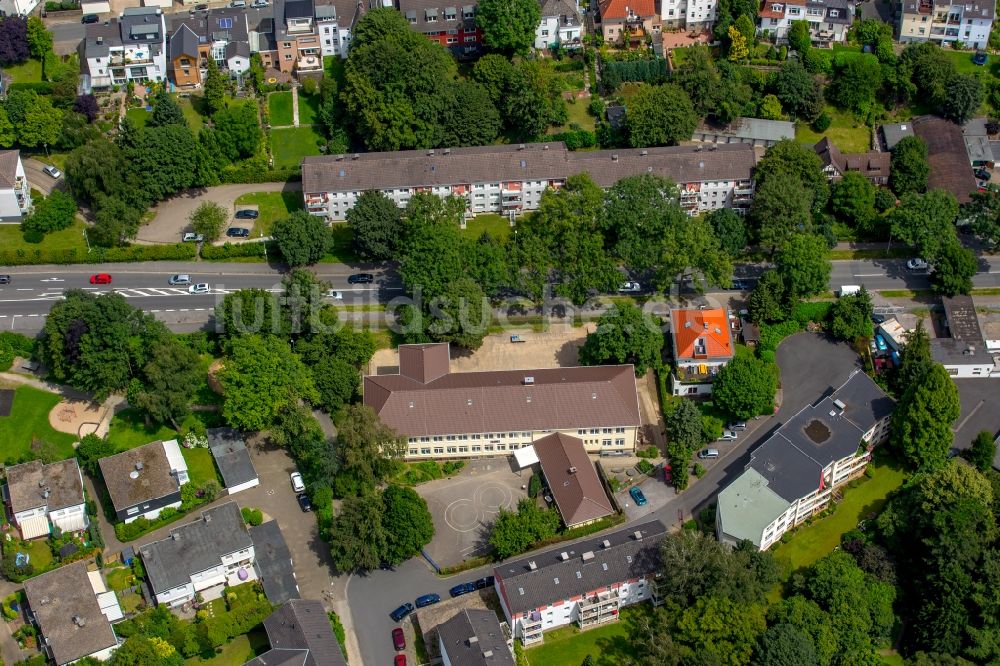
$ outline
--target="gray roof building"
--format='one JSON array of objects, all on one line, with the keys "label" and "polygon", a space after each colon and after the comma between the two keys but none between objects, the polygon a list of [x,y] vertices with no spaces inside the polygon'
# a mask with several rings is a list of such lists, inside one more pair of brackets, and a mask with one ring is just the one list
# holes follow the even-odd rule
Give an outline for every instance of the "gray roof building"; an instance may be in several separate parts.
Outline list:
[{"label": "gray roof building", "polygon": [[954,297],[941,297],[942,303],[945,314],[945,322],[949,337],[935,338],[931,339],[930,344],[932,359],[946,366],[966,365],[971,366],[984,366],[994,365],[985,344],[985,339],[978,318],[972,296],[958,295]]},{"label": "gray roof building", "polygon": [[661,565],[659,546],[667,531],[660,521],[651,521],[633,526],[605,535],[557,547],[547,551],[502,563],[494,567],[495,583],[507,609],[512,615],[523,614],[565,599],[603,589],[612,584],[648,576],[657,572]]},{"label": "gray roof building", "polygon": [[698,127],[693,133],[692,140],[717,143],[748,143],[767,147],[785,139],[795,140],[795,126],[792,122],[743,117],[739,117],[727,125],[715,125],[706,123]]},{"label": "gray roof building", "polygon": [[886,150],[891,150],[904,138],[914,135],[912,123],[903,123],[899,124],[885,124],[880,127]]},{"label": "gray roof building", "polygon": [[258,476],[252,462],[251,456],[239,431],[232,428],[214,428],[206,430],[210,450],[222,476],[225,488],[237,488],[241,490],[256,484]]},{"label": "gray roof building", "polygon": [[11,508],[15,514],[47,505],[49,512],[85,503],[81,473],[76,458],[45,464],[37,460],[13,466],[7,468],[7,483]]},{"label": "gray roof building", "polygon": [[296,580],[290,551],[277,522],[272,520],[257,526],[251,526],[249,530],[255,553],[254,565],[257,570],[267,597],[273,604],[278,605],[290,600],[299,598],[299,592]]},{"label": "gray roof building", "polygon": [[197,59],[198,57],[198,46],[200,42],[200,38],[188,24],[182,22],[175,30],[169,41],[169,56],[172,60],[182,56],[186,56]]},{"label": "gray roof building", "polygon": [[20,160],[19,154],[19,150],[2,150],[0,153],[0,186],[7,188],[14,188],[16,183],[18,161]]},{"label": "gray roof building", "polygon": [[110,53],[110,48],[123,46],[119,24],[117,18],[112,18],[107,21],[100,23],[89,24],[85,26],[84,50],[86,57],[94,57],[107,58]]},{"label": "gray roof building", "polygon": [[515,666],[513,656],[496,613],[491,610],[466,608],[447,621],[439,624],[437,628],[442,654],[451,666]]},{"label": "gray roof building", "polygon": [[157,56],[161,54],[165,38],[163,31],[161,9],[156,7],[129,7],[124,9],[119,21],[121,32],[121,40],[124,45],[135,44],[148,44],[152,55]]},{"label": "gray roof building", "polygon": [[296,599],[288,602],[276,610],[263,622],[269,641],[271,650],[247,662],[244,666],[347,666],[341,648],[333,632],[326,612],[320,601]]},{"label": "gray roof building", "polygon": [[993,161],[993,156],[986,126],[988,120],[984,117],[971,119],[962,126],[963,137],[970,163],[977,166]]},{"label": "gray roof building", "polygon": [[246,9],[226,8],[213,9],[208,12],[192,15],[176,14],[171,24],[172,34],[169,47],[170,58],[173,59],[181,55],[197,57],[197,45],[226,43],[226,59],[238,54],[249,58],[250,52],[248,17]]},{"label": "gray roof building", "polygon": [[128,508],[147,504],[166,497],[179,496],[180,487],[188,478],[186,465],[181,473],[179,466],[184,460],[172,461],[167,450],[169,445],[172,451],[178,448],[175,440],[166,443],[158,441],[122,452],[99,460],[99,467],[116,511],[120,513]]}]

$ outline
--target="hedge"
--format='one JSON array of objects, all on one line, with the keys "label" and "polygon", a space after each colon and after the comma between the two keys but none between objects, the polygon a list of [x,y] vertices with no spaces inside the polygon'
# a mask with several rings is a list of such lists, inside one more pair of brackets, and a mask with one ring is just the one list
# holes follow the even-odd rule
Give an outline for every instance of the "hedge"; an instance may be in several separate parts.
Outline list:
[{"label": "hedge", "polygon": [[667,60],[660,58],[653,60],[643,60],[622,62],[614,61],[607,61],[603,63],[602,71],[604,76],[617,76],[618,80],[625,82],[653,82],[666,79],[668,75]]},{"label": "hedge", "polygon": [[564,142],[568,150],[573,151],[582,148],[590,148],[597,145],[597,138],[594,132],[583,130],[577,130],[575,131],[563,132],[550,136],[551,140]]},{"label": "hedge", "polygon": [[227,260],[232,258],[253,257],[280,257],[280,251],[275,241],[266,241],[264,242],[226,243],[221,246],[203,246],[201,252],[202,259],[209,260]]},{"label": "hedge", "polygon": [[236,184],[252,184],[272,182],[301,181],[301,171],[297,168],[290,168],[269,170],[258,162],[251,161],[225,167],[219,175],[221,183]]},{"label": "hedge", "polygon": [[30,90],[35,92],[39,95],[50,95],[52,92],[53,83],[42,81],[37,82],[16,82],[9,85],[9,90]]},{"label": "hedge", "polygon": [[43,248],[8,250],[0,251],[0,265],[16,266],[38,264],[119,263],[152,261],[157,260],[193,260],[196,256],[196,244],[178,244],[171,245],[135,245],[111,248],[94,247],[91,252],[78,248],[55,250]]}]

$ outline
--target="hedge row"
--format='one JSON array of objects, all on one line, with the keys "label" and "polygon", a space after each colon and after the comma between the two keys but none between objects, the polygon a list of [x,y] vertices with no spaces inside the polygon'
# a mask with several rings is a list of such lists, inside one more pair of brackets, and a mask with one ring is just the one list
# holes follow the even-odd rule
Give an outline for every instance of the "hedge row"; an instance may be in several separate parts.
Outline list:
[{"label": "hedge row", "polygon": [[206,260],[227,260],[233,258],[256,257],[280,257],[280,251],[277,245],[273,240],[263,242],[248,242],[236,244],[226,243],[221,246],[202,246],[201,257]]},{"label": "hedge row", "polygon": [[53,84],[46,81],[39,81],[37,82],[16,82],[9,85],[9,90],[28,90],[36,92],[39,95],[51,95]]},{"label": "hedge row", "polygon": [[0,265],[11,266],[42,264],[61,264],[139,262],[162,260],[193,260],[196,256],[196,245],[179,243],[172,245],[138,245],[110,248],[94,247],[90,252],[77,248],[53,250],[43,248],[8,250],[0,250]]},{"label": "hedge row", "polygon": [[301,171],[297,168],[290,168],[269,170],[258,163],[251,161],[225,167],[220,174],[220,182],[231,184],[251,184],[273,182],[301,181]]}]

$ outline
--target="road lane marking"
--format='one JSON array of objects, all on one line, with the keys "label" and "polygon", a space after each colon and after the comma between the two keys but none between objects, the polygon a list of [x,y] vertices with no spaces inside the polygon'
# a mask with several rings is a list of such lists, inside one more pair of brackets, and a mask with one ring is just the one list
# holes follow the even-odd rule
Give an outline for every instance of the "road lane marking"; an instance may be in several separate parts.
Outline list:
[{"label": "road lane marking", "polygon": [[876,274],[854,274],[855,277],[889,277],[884,273],[878,273]]},{"label": "road lane marking", "polygon": [[34,289],[32,288],[17,288],[16,291],[34,291]]}]

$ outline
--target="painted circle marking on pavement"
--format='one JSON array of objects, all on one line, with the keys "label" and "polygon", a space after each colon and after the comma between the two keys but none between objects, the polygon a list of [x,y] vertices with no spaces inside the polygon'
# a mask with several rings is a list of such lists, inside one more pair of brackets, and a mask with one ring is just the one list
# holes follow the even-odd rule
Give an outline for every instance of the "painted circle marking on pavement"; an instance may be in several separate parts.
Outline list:
[{"label": "painted circle marking on pavement", "polygon": [[467,498],[463,498],[454,501],[447,506],[444,513],[444,519],[447,525],[455,532],[468,532],[476,529],[479,525],[478,512],[472,500]]},{"label": "painted circle marking on pavement", "polygon": [[509,488],[498,483],[488,483],[478,487],[474,493],[474,500],[477,506],[484,512],[494,513],[498,512],[501,507],[506,507],[510,506],[511,500],[511,493]]}]

